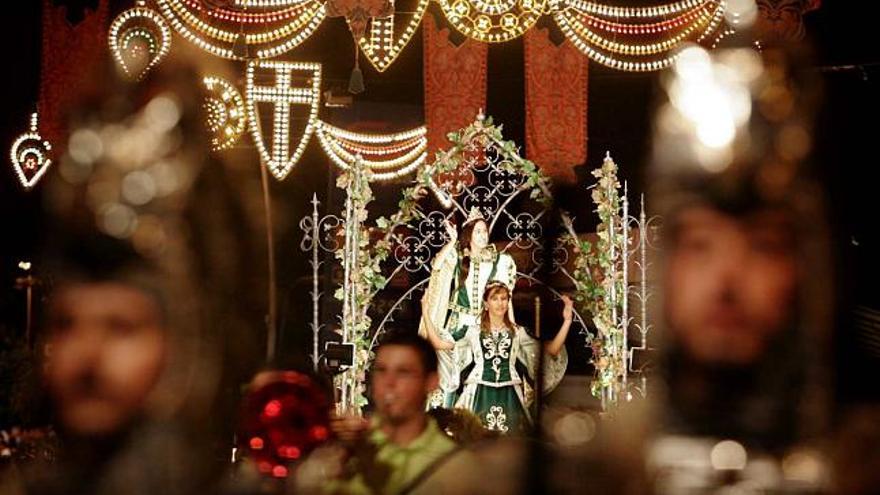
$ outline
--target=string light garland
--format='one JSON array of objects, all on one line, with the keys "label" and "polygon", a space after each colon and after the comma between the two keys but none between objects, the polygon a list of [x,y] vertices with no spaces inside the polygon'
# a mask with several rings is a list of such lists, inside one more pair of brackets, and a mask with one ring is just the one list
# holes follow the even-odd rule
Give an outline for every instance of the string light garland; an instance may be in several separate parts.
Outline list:
[{"label": "string light garland", "polygon": [[212,150],[219,151],[229,148],[238,140],[245,130],[247,121],[243,100],[238,90],[229,82],[218,77],[211,76],[203,78],[203,82],[208,92],[204,106],[206,113],[206,124],[211,134]]},{"label": "string light garland", "polygon": [[[422,126],[403,132],[388,134],[362,134],[344,130],[319,120],[316,131],[321,146],[332,162],[342,169],[347,170],[352,164],[357,162],[371,171],[370,181],[391,181],[410,174],[423,164],[427,156],[426,149],[427,143],[426,128]],[[381,157],[377,160],[362,158],[366,155]]]},{"label": "string light garland", "polygon": [[[209,93],[205,103],[207,127],[212,135],[212,147],[217,151],[230,148],[248,126],[264,164],[276,179],[283,180],[301,157],[313,133],[317,134],[321,147],[333,163],[344,170],[357,161],[370,170],[372,181],[389,181],[408,175],[417,169],[427,158],[427,133],[425,125],[404,131],[384,134],[371,134],[348,131],[317,119],[320,98],[321,78],[321,65],[316,63],[269,61],[252,61],[248,64],[244,102],[233,84],[218,77],[205,77],[203,81]],[[309,106],[305,128],[298,144],[291,155],[291,125],[293,105]],[[271,146],[267,145],[261,124],[262,120],[258,107],[260,103],[273,105]],[[292,85],[295,74],[306,81],[304,86],[296,87]],[[271,79],[275,81],[275,86],[260,86],[257,79]]]},{"label": "string light garland", "polygon": [[[700,43],[717,31],[722,22],[726,8],[726,0],[687,1],[667,6],[645,7],[640,9],[628,8],[616,8],[598,9],[595,4],[578,0],[567,0],[564,8],[555,8],[554,19],[566,37],[583,53],[595,61],[617,70],[640,72],[661,70],[671,65],[678,56],[676,50],[684,43],[689,41]],[[678,18],[668,19],[662,23],[646,23],[631,24],[631,33],[624,32],[620,24],[605,23],[607,27],[613,25],[617,30],[614,40],[606,39],[587,27],[603,21],[592,18],[591,13],[625,19],[635,19],[639,21],[646,18],[679,14]],[[630,43],[625,41],[627,33],[639,37]],[[645,41],[646,37],[664,38],[653,43]],[[651,56],[667,54],[657,58]],[[676,28],[681,30],[673,35]],[[715,8],[710,13],[709,8]]]},{"label": "string light garland", "polygon": [[704,4],[671,19],[667,19],[653,23],[635,24],[629,24],[605,20],[585,13],[584,18],[586,23],[595,28],[608,32],[617,34],[638,35],[650,35],[664,33],[674,30],[694,21],[698,16],[705,15],[707,5]]},{"label": "string light garland", "polygon": [[290,8],[290,2],[282,6],[271,5],[277,10],[248,14],[228,9],[205,10],[201,5],[184,0],[157,0],[158,6],[175,31],[190,42],[213,55],[228,59],[243,60],[250,58],[265,59],[280,55],[298,46],[314,32],[326,16],[324,4],[321,0],[305,0],[296,3],[294,9]]},{"label": "string light garland", "polygon": [[454,28],[464,35],[479,41],[493,43],[508,41],[520,36],[537,22],[546,7],[546,0],[439,0],[441,8],[447,19]]},{"label": "string light garland", "polygon": [[[248,63],[246,78],[246,108],[250,131],[263,163],[277,180],[283,180],[300,158],[316,126],[320,99],[321,77],[321,65],[317,63],[299,62],[267,61],[254,60]],[[307,121],[301,138],[294,152],[290,153],[290,138],[291,106],[309,106]],[[258,107],[258,103],[268,103],[274,106],[271,152],[265,144]],[[257,70],[268,70],[274,71],[275,86],[261,86],[256,83]],[[307,80],[308,87],[292,87],[294,72]]]},{"label": "string light garland", "polygon": [[371,18],[370,23],[369,34],[357,40],[363,53],[377,71],[382,72],[388,68],[397,58],[403,49],[407,45],[418,28],[429,4],[429,0],[417,0],[412,16],[399,33],[395,33],[395,16],[403,15],[399,9],[394,15],[381,18]]},{"label": "string light garland", "polygon": [[401,142],[405,142],[414,139],[420,139],[426,137],[426,129],[424,125],[407,131],[389,134],[367,134],[348,131],[331,125],[325,122],[321,123],[322,130],[336,138],[343,139],[348,141],[374,145],[390,145]]},{"label": "string light garland", "polygon": [[[382,171],[372,172],[370,176],[370,182],[376,182],[392,181],[413,173],[417,168],[423,164],[428,154],[423,151],[416,158],[400,168],[393,171]],[[350,163],[355,163],[359,155],[347,159],[338,155],[331,149],[327,145],[324,140],[319,140],[331,161],[345,171],[350,168]],[[365,166],[369,165],[362,161]]]},{"label": "string light garland", "polygon": [[[200,15],[210,17],[222,21],[235,23],[254,24],[261,24],[272,23],[287,20],[295,17],[302,11],[296,5],[280,10],[274,10],[270,12],[257,12],[253,13],[223,8],[204,8],[203,4],[196,0],[182,0],[184,4],[191,9],[199,11]],[[302,0],[298,3],[303,3],[309,0]]]},{"label": "string light garland", "polygon": [[[308,21],[309,9],[302,7],[286,14],[280,21],[294,19],[289,22],[283,22],[277,27],[271,29],[267,26],[271,23],[267,14],[263,14],[256,19],[250,19],[250,22],[245,23],[243,19],[223,16],[223,20],[234,25],[228,30],[202,20],[203,14],[212,12],[218,16],[222,15],[221,11],[213,10],[204,11],[198,3],[192,4],[194,7],[187,9],[186,0],[166,0],[177,15],[188,24],[208,37],[222,42],[235,43],[243,34],[245,43],[249,45],[274,42],[289,36],[303,26]],[[243,32],[242,23],[248,24],[259,24],[260,31],[252,32]]]},{"label": "string light garland", "polygon": [[[457,31],[478,41],[490,43],[505,42],[520,36],[534,25],[545,12],[551,14],[563,32],[581,52],[600,63],[619,70],[643,71],[658,70],[669,66],[674,59],[673,50],[683,43],[715,33],[725,10],[725,0],[682,0],[670,4],[640,7],[617,7],[585,0],[438,0],[445,17]],[[136,7],[119,15],[111,32],[111,47],[117,61],[128,74],[133,72],[123,53],[128,49],[130,58],[140,56],[137,52],[146,52],[150,58],[145,72],[164,57],[170,45],[170,28],[204,51],[223,58],[238,60],[273,58],[295,48],[312,35],[327,15],[323,0],[235,0],[214,6],[199,0],[155,0],[162,15],[144,7],[143,0]],[[410,5],[397,5],[392,16],[369,19],[368,32],[357,40],[360,49],[377,71],[383,72],[395,61],[418,29],[430,0],[403,0]],[[151,20],[153,27],[128,30],[120,34],[121,25],[135,16]],[[409,16],[408,22],[400,23],[399,15]]]},{"label": "string light garland", "polygon": [[[728,28],[718,33],[710,46],[710,49],[715,49],[721,41],[727,37],[735,33],[736,31],[732,29]],[[756,47],[760,53],[761,50],[760,43],[756,41]]]},{"label": "string light garland", "polygon": [[234,5],[238,7],[247,8],[271,8],[286,7],[300,4],[307,0],[234,0]]},{"label": "string light garland", "polygon": [[10,151],[10,156],[15,173],[24,189],[29,190],[33,188],[50,167],[52,162],[49,155],[52,148],[50,143],[42,138],[38,131],[38,113],[32,113],[29,131],[19,136],[14,142]]},{"label": "string light garland", "polygon": [[[680,32],[657,43],[623,43],[609,40],[598,35],[587,27],[582,19],[570,11],[560,14],[566,17],[566,21],[577,34],[593,45],[612,53],[633,56],[651,55],[666,52],[679,45],[685,40],[691,38],[696,30],[707,26],[713,15],[703,11],[696,20]],[[715,14],[720,16],[724,13],[717,9]]]},{"label": "string light garland", "polygon": [[645,19],[665,17],[672,15],[676,15],[704,4],[708,3],[713,0],[684,0],[671,4],[641,7],[620,7],[607,5],[593,2],[586,0],[565,0],[566,6],[584,13],[608,18],[621,19]]},{"label": "string light garland", "polygon": [[159,13],[143,6],[144,2],[139,2],[137,7],[122,12],[111,24],[108,35],[108,44],[114,60],[128,78],[140,80],[155,66],[162,61],[169,51],[171,44],[171,32],[168,25]]}]

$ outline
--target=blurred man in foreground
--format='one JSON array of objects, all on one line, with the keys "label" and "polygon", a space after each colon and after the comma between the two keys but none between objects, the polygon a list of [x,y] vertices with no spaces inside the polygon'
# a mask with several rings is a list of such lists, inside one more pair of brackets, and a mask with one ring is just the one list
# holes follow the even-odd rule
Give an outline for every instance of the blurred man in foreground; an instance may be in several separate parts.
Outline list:
[{"label": "blurred man in foreground", "polygon": [[[371,371],[371,398],[376,410],[371,419],[346,415],[335,419],[332,427],[340,442],[335,447],[319,451],[299,469],[297,482],[301,492],[344,493],[348,494],[373,493],[391,494],[410,493],[439,493],[438,490],[459,493],[468,485],[467,453],[458,453],[455,444],[425,411],[426,398],[438,385],[436,354],[430,344],[417,334],[391,334],[380,343]],[[337,477],[335,481],[319,486],[323,480],[320,473]],[[458,472],[461,476],[451,477],[440,472]]]}]

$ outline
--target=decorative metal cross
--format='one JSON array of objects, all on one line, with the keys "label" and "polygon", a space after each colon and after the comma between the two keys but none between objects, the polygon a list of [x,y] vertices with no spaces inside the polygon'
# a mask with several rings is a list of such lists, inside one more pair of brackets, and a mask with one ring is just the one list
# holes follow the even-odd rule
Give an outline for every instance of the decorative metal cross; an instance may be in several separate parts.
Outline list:
[{"label": "decorative metal cross", "polygon": [[431,252],[422,240],[414,236],[408,236],[401,241],[397,246],[394,251],[395,260],[403,265],[408,272],[415,272],[426,266],[431,256]]},{"label": "decorative metal cross", "polygon": [[510,239],[514,241],[517,246],[524,249],[528,248],[536,244],[542,236],[542,228],[534,216],[528,213],[520,213],[507,225],[507,233]]},{"label": "decorative metal cross", "polygon": [[448,240],[448,236],[445,225],[446,215],[439,211],[432,211],[426,218],[419,223],[418,228],[419,232],[431,247],[439,247],[445,245]]},{"label": "decorative metal cross", "polygon": [[467,211],[474,207],[478,208],[483,217],[487,219],[492,219],[499,205],[499,199],[494,194],[492,190],[485,186],[479,186],[470,190],[464,201],[464,206]]},{"label": "decorative metal cross", "polygon": [[498,192],[504,195],[508,195],[513,194],[516,190],[524,181],[524,176],[520,174],[501,168],[493,168],[488,176],[489,184],[494,187],[495,187]]}]

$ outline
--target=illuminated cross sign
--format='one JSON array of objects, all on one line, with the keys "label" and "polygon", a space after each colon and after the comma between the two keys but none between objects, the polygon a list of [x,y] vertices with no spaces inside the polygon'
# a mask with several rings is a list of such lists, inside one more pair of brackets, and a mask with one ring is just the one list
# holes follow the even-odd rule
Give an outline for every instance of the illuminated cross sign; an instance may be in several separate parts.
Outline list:
[{"label": "illuminated cross sign", "polygon": [[[255,60],[248,63],[246,94],[249,125],[253,139],[263,162],[276,179],[283,180],[300,158],[315,128],[320,98],[321,76],[321,65],[317,63],[266,61]],[[291,123],[297,106],[308,107],[308,112],[305,127],[291,155]],[[272,137],[271,146],[267,146],[260,118],[260,103],[271,104],[273,113],[271,128]],[[256,80],[257,76],[263,76],[267,69],[274,73],[275,84],[271,86],[257,85]],[[294,78],[306,80],[306,86],[293,86]]]}]

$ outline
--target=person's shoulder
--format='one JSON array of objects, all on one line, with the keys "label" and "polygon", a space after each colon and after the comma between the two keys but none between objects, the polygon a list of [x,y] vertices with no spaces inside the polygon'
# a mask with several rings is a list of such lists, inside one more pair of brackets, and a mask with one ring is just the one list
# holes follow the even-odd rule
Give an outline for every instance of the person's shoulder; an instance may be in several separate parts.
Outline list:
[{"label": "person's shoulder", "polygon": [[456,443],[442,430],[437,422],[434,418],[429,416],[426,435],[422,446],[426,454],[432,457],[442,456],[455,450],[457,447]]},{"label": "person's shoulder", "polygon": [[437,461],[421,482],[410,491],[412,495],[444,493],[480,493],[479,485],[480,471],[480,466],[478,457],[468,449],[455,446],[447,455]]},{"label": "person's shoulder", "polygon": [[465,332],[465,336],[477,334],[479,334],[481,330],[480,326],[480,322],[477,322],[466,326],[468,327],[467,328]]},{"label": "person's shoulder", "polygon": [[517,337],[521,339],[526,338],[532,340],[537,340],[532,334],[529,329],[521,325],[515,325],[515,332],[514,332]]}]

